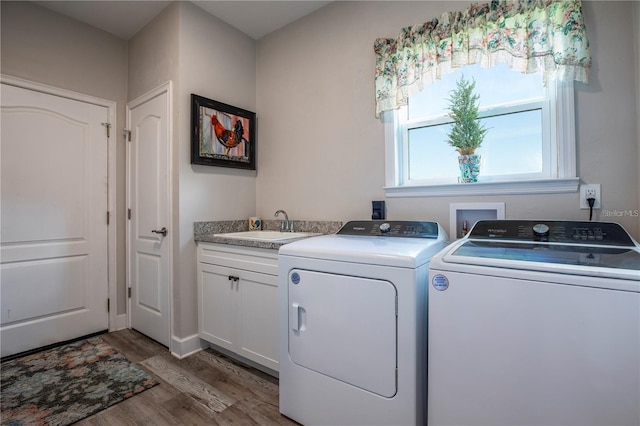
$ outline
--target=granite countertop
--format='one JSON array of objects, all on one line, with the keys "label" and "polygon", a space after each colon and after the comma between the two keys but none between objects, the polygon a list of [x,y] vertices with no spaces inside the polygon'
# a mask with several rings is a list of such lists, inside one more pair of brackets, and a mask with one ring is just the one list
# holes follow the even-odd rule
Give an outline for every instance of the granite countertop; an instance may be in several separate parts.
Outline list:
[{"label": "granite countertop", "polygon": [[[249,231],[249,220],[233,220],[231,221],[222,221],[194,222],[194,240],[197,242],[205,242],[257,248],[274,249],[276,250],[283,245],[308,237],[304,237],[278,242],[248,240],[225,238],[224,233]],[[295,232],[308,232],[324,234],[333,234],[339,230],[343,222],[333,221],[294,221]],[[263,230],[279,230],[281,222],[280,220],[263,220]]]}]

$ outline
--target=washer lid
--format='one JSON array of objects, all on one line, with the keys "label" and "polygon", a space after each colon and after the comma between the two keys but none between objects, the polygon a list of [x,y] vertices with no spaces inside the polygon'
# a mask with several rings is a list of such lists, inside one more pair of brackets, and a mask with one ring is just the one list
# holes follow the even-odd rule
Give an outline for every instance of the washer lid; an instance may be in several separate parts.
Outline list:
[{"label": "washer lid", "polygon": [[467,237],[474,240],[486,240],[498,244],[502,241],[535,242],[545,242],[572,245],[576,244],[594,246],[619,246],[637,248],[637,244],[619,223],[604,222],[525,220],[482,220],[475,224]]},{"label": "washer lid", "polygon": [[356,263],[409,268],[414,268],[428,263],[432,256],[445,247],[447,243],[446,234],[440,233],[438,238],[416,238],[340,235],[328,235],[308,238],[283,245],[279,250],[279,255],[293,256],[307,258]]},{"label": "washer lid", "polygon": [[531,243],[509,242],[504,241],[498,242],[476,241],[470,240],[465,242],[450,255],[468,257],[509,260],[515,261],[558,264],[582,266],[591,266],[640,271],[640,252],[637,248],[570,244]]},{"label": "washer lid", "polygon": [[510,220],[508,221],[480,221],[475,224],[471,232],[464,238],[454,243],[436,257],[430,265],[431,269],[458,270],[466,272],[488,274],[488,268],[500,268],[499,274],[503,276],[516,276],[519,271],[527,271],[527,277],[542,279],[548,273],[626,280],[633,281],[627,286],[623,285],[617,289],[640,292],[640,246],[619,224],[602,222]]},{"label": "washer lid", "polygon": [[559,264],[563,265],[595,267],[633,271],[640,271],[640,247],[626,231],[617,223],[601,222],[514,220],[492,221],[480,221],[475,224],[466,241],[451,253],[452,259],[457,257],[493,259],[520,262],[521,267],[538,269],[530,263]]}]

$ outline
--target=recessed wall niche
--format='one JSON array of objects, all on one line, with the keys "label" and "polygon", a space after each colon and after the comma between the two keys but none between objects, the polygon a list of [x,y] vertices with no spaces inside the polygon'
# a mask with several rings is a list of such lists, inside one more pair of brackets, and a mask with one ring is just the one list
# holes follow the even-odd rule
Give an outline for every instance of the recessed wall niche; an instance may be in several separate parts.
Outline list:
[{"label": "recessed wall niche", "polygon": [[452,242],[462,237],[464,224],[466,221],[467,227],[467,232],[470,231],[475,223],[480,220],[505,220],[505,202],[498,202],[496,203],[450,203],[450,231],[449,238]]}]

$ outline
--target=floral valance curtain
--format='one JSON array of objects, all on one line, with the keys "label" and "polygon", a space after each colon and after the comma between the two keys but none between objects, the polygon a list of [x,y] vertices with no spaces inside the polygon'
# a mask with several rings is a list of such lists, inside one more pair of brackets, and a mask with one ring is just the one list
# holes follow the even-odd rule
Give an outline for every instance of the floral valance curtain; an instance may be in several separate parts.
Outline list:
[{"label": "floral valance curtain", "polygon": [[376,118],[381,113],[407,104],[408,97],[422,89],[424,84],[432,83],[442,75],[467,64],[479,64],[484,67],[491,67],[504,61],[514,70],[526,73],[543,71],[545,79],[575,80],[587,83],[591,59],[582,12],[582,6],[580,0],[497,0],[483,4],[474,4],[465,11],[444,13],[441,17],[422,24],[403,28],[397,39],[379,38],[374,45],[376,60],[375,80]]}]

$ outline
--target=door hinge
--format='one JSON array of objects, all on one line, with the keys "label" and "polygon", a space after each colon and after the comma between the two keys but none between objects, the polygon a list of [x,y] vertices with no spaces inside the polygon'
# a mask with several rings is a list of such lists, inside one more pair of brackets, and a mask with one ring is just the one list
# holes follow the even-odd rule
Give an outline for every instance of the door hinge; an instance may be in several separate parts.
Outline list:
[{"label": "door hinge", "polygon": [[106,127],[107,134],[107,138],[111,137],[110,136],[110,129],[112,125],[109,123],[108,123],[104,122],[106,123],[101,123],[102,125]]},{"label": "door hinge", "polygon": [[132,296],[132,291],[131,287],[128,287],[128,298],[131,298]]},{"label": "door hinge", "polygon": [[131,131],[128,129],[124,129],[123,132],[126,140],[130,142],[131,140]]},{"label": "door hinge", "polygon": [[111,212],[107,211],[107,217],[106,215],[107,225],[111,224],[110,223],[110,213]]},{"label": "door hinge", "polygon": [[107,302],[107,312],[110,312],[110,300],[108,297]]},{"label": "door hinge", "polygon": [[131,218],[132,212],[130,208],[128,208],[128,212],[127,214],[129,221]]}]

